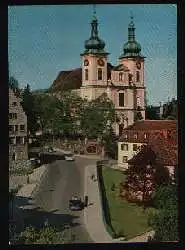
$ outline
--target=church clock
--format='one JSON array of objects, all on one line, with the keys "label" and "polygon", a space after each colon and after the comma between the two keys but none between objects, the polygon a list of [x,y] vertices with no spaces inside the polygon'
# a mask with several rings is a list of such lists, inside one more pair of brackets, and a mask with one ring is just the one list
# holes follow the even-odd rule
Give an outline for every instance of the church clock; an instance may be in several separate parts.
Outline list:
[{"label": "church clock", "polygon": [[89,61],[87,60],[88,59],[84,60],[84,66],[88,66],[89,65]]},{"label": "church clock", "polygon": [[141,69],[141,64],[142,63],[138,62],[136,64],[137,69]]},{"label": "church clock", "polygon": [[104,66],[104,62],[103,59],[99,59],[98,62],[99,67],[100,66]]}]

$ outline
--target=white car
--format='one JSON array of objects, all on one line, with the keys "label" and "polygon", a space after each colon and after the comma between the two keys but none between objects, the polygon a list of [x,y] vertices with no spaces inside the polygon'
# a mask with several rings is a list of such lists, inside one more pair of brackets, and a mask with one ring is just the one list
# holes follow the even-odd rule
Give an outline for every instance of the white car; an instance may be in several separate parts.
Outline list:
[{"label": "white car", "polygon": [[72,154],[65,154],[65,160],[68,161],[74,161],[75,159],[74,155]]}]

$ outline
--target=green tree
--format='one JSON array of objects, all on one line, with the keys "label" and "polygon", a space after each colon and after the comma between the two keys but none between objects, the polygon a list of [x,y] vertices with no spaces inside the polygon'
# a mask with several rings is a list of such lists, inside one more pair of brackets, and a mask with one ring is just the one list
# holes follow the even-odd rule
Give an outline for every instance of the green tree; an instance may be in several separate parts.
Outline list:
[{"label": "green tree", "polygon": [[20,92],[20,90],[18,81],[13,77],[11,76],[9,79],[9,83],[8,84],[9,88],[11,88],[14,92],[17,97],[21,96],[20,95],[21,90]]},{"label": "green tree", "polygon": [[66,230],[61,228],[60,230],[56,229],[56,228],[49,225],[47,225],[40,229],[38,229],[31,226],[27,227],[26,228],[26,229],[18,235],[17,235],[15,244],[16,243],[21,244],[57,244],[72,243],[74,239],[74,234],[72,233],[67,233]]},{"label": "green tree", "polygon": [[154,197],[154,204],[157,209],[158,207],[158,212],[152,215],[149,219],[149,224],[153,229],[155,232],[154,239],[153,237],[152,241],[177,241],[179,240],[178,229],[178,206],[177,189],[176,185],[170,185],[166,186],[159,186],[156,190]]},{"label": "green tree", "polygon": [[157,111],[155,107],[151,105],[152,106],[146,106],[145,115],[146,115],[146,119],[155,120],[160,120],[159,113],[158,115]]},{"label": "green tree", "polygon": [[96,99],[89,102],[85,105],[82,113],[80,118],[81,122],[81,127],[84,135],[89,138],[98,138],[102,141],[103,137],[110,134],[110,128],[115,120],[116,115],[115,112],[114,106],[110,99],[108,98],[106,94],[102,95]]},{"label": "green tree", "polygon": [[37,119],[38,121],[37,113],[35,111],[34,101],[34,97],[31,93],[29,83],[24,89],[22,95],[22,101],[21,103],[24,110],[27,116],[27,125],[28,131],[32,134],[34,134],[38,128],[38,126]]}]

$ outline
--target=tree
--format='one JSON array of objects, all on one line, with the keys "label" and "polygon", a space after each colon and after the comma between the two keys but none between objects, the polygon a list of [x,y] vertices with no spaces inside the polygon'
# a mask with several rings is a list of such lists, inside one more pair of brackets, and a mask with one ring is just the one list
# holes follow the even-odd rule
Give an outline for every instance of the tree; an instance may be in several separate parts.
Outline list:
[{"label": "tree", "polygon": [[11,76],[9,79],[9,84],[8,82],[9,88],[11,88],[17,97],[21,96],[20,95],[19,83],[18,82],[15,78]]},{"label": "tree", "polygon": [[26,229],[18,235],[16,236],[15,243],[22,244],[59,244],[72,243],[73,241],[74,235],[73,233],[67,234],[66,230],[64,229],[60,229],[60,231],[54,227],[53,227],[49,225],[46,225],[40,229],[35,228],[32,226],[26,227]]},{"label": "tree", "polygon": [[[125,191],[126,189],[126,195],[129,200],[129,197],[135,197],[136,200],[139,200],[145,205],[146,202],[151,201],[152,197],[152,194],[157,186],[160,185],[168,185],[170,181],[169,173],[167,169],[165,167],[156,165],[156,154],[150,148],[146,146],[135,156],[135,160],[132,161],[134,162],[130,162],[129,166],[126,172],[126,180],[124,186],[123,184]],[[137,196],[139,195],[140,197]]]},{"label": "tree", "polygon": [[179,240],[178,231],[178,205],[177,190],[177,186],[175,185],[169,185],[167,186],[159,186],[156,191],[154,197],[154,204],[157,209],[158,207],[158,212],[150,216],[149,220],[149,224],[153,229],[155,232],[154,239],[153,237],[152,241],[177,241]]},{"label": "tree", "polygon": [[27,117],[27,127],[31,134],[34,134],[38,128],[38,124],[37,121],[38,119],[36,111],[35,113],[35,108],[34,97],[30,90],[30,87],[28,83],[27,85],[24,89],[22,95],[22,101],[21,103],[25,113],[26,113]]},{"label": "tree", "polygon": [[81,127],[84,135],[89,138],[99,138],[102,142],[102,138],[106,135],[109,135],[110,131],[110,128],[115,120],[116,115],[115,112],[114,106],[110,99],[108,98],[106,94],[102,95],[96,99],[89,102],[84,106],[83,111],[80,118],[81,122]]},{"label": "tree", "polygon": [[146,119],[155,120],[160,120],[159,113],[158,115],[157,111],[156,107],[155,107],[151,105],[152,106],[146,106],[145,115],[146,115]]}]

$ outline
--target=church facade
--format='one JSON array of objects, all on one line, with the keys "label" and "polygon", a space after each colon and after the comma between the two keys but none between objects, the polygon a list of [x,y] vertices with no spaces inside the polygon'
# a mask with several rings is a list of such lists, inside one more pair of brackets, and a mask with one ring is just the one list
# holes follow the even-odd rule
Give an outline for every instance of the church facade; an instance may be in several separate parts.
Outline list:
[{"label": "church facade", "polygon": [[94,15],[91,25],[91,35],[90,39],[85,41],[85,51],[81,54],[82,62],[82,84],[80,88],[80,93],[81,97],[90,100],[94,99],[100,96],[101,94],[106,93],[115,105],[116,112],[120,120],[114,124],[114,128],[117,135],[121,134],[122,129],[134,123],[138,111],[142,115],[141,119],[145,119],[145,102],[144,70],[144,56],[141,55],[141,47],[135,38],[135,27],[132,16],[128,28],[128,40],[123,47],[123,53],[119,58],[119,65],[113,67],[109,75],[107,71],[108,59],[109,53],[105,51],[105,42],[98,37],[98,22],[96,17]]},{"label": "church facade", "polygon": [[61,71],[51,87],[51,92],[57,92],[57,90],[65,90],[67,88],[75,92],[83,98],[90,100],[88,101],[95,99],[104,93],[108,93],[107,94],[114,104],[118,118],[114,125],[114,130],[117,135],[121,135],[123,129],[132,124],[137,120],[137,118],[145,120],[145,95],[144,72],[144,61],[145,57],[141,55],[141,45],[136,41],[135,34],[135,26],[132,16],[128,28],[128,40],[123,47],[123,54],[119,56],[119,65],[114,66],[109,63],[109,54],[105,49],[105,42],[99,37],[98,30],[98,20],[94,14],[91,24],[91,35],[89,39],[85,41],[85,49],[81,54],[81,60],[82,64],[80,68],[69,71]]}]

